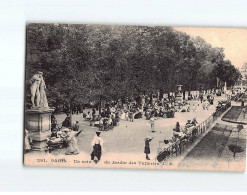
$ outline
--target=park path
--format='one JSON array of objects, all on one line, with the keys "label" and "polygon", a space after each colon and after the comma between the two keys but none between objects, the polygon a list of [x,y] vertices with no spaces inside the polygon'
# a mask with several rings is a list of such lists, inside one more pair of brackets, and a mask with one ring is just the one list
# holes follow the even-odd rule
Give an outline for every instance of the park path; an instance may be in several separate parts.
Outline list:
[{"label": "park path", "polygon": [[[175,114],[175,118],[160,118],[155,121],[155,133],[151,133],[149,121],[144,118],[135,120],[132,122],[121,120],[120,125],[111,130],[102,132],[101,135],[104,141],[104,149],[101,161],[97,165],[93,165],[93,167],[107,167],[104,161],[140,161],[148,163],[156,163],[155,159],[159,146],[159,142],[161,142],[165,139],[171,139],[176,122],[179,121],[182,127],[186,124],[187,120],[190,120],[196,117],[199,124],[206,119],[215,111],[215,106],[217,105],[217,101],[225,98],[223,97],[215,97],[215,104],[209,107],[209,110],[203,110],[201,103],[198,101],[190,101],[191,104],[195,103],[199,107],[193,112],[178,112]],[[59,158],[65,157],[71,159],[90,160],[90,155],[92,151],[91,142],[98,128],[90,126],[88,121],[84,121],[82,114],[72,116],[73,124],[77,119],[80,123],[80,127],[83,131],[78,138],[78,142],[80,150],[80,155],[65,156],[66,149],[58,149],[51,152],[48,156]],[[150,156],[151,160],[149,161],[145,160],[144,147],[144,139],[150,135],[154,137],[150,145],[151,152]],[[176,169],[175,163],[168,161],[166,163],[170,166],[156,167],[151,166],[142,168],[157,168]],[[60,125],[67,115],[64,114],[56,115],[56,116],[58,122]],[[25,155],[31,159],[32,153]],[[138,168],[138,166],[130,166],[129,168]],[[126,165],[121,168],[128,168]]]},{"label": "park path", "polygon": [[[172,128],[173,129],[177,121],[183,126],[186,124],[187,120],[190,120],[196,117],[198,122],[201,123],[207,118],[215,111],[215,107],[217,103],[217,97],[214,105],[209,107],[209,110],[203,110],[202,106],[199,101],[190,101],[191,105],[193,103],[199,105],[195,112],[179,112],[175,114],[175,118],[160,118],[155,121],[155,133],[151,133],[149,121],[144,118],[134,120],[134,122],[131,122],[123,120],[120,121],[120,125],[116,127],[112,130],[102,132],[101,136],[104,140],[104,154],[105,156],[110,154],[117,157],[120,153],[123,159],[127,159],[133,154],[136,156],[140,156],[141,159],[145,160],[144,147],[144,139],[149,135],[155,138],[150,142],[151,153],[151,157],[153,160],[156,156],[159,145],[159,142],[165,139],[171,139],[173,134]],[[79,136],[78,141],[80,150],[85,153],[89,156],[92,150],[91,143],[96,131],[99,130],[95,127],[91,127],[88,122],[83,120],[82,114],[78,115],[72,115],[73,122],[78,120],[83,131]],[[57,115],[56,117],[60,125],[66,116],[64,115]],[[57,155],[65,151],[57,150],[52,152],[52,154]]]}]

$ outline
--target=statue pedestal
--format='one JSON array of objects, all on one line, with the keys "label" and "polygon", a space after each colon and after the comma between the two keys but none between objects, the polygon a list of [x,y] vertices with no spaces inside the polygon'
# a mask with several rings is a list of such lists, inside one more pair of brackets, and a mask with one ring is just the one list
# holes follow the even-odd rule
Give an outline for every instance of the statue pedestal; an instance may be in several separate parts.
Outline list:
[{"label": "statue pedestal", "polygon": [[182,89],[182,85],[177,85],[177,93],[175,95],[175,107],[178,111],[179,110],[181,105],[183,101],[183,94],[181,93]]},{"label": "statue pedestal", "polygon": [[25,129],[27,129],[30,137],[33,141],[32,151],[33,150],[39,151],[43,151],[47,150],[47,138],[49,138],[51,134],[51,114],[53,110],[48,108],[39,108],[37,109],[32,109],[26,110],[25,119]]}]

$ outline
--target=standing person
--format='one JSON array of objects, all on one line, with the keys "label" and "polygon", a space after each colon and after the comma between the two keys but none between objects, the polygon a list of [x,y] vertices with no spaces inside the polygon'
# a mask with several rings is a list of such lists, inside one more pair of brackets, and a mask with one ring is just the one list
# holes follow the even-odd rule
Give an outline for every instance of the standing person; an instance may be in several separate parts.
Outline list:
[{"label": "standing person", "polygon": [[89,112],[91,111],[89,111],[86,117],[87,120],[91,120],[92,118],[92,114]]},{"label": "standing person", "polygon": [[128,121],[129,116],[129,112],[127,111],[125,111],[125,120]]},{"label": "standing person", "polygon": [[214,99],[214,98],[211,94],[210,99],[210,104],[213,105]]},{"label": "standing person", "polygon": [[100,136],[101,132],[97,131],[96,134],[93,139],[91,143],[91,146],[93,146],[93,150],[91,154],[91,160],[95,160],[94,161],[96,164],[99,160],[100,161],[102,153],[103,147],[103,140]]},{"label": "standing person", "polygon": [[99,121],[99,129],[101,132],[104,128],[104,121],[103,120],[105,119],[101,118]]},{"label": "standing person", "polygon": [[151,126],[151,131],[154,132],[155,132],[155,124],[153,115],[152,115],[149,122],[150,122]]},{"label": "standing person", "polygon": [[193,110],[194,113],[196,110],[196,105],[194,103],[192,108]]},{"label": "standing person", "polygon": [[129,115],[130,122],[135,122],[133,121],[134,119],[134,115],[132,111],[131,112],[130,110]]},{"label": "standing person", "polygon": [[106,110],[105,109],[101,109],[103,110],[101,114],[102,119],[103,118],[106,117]]},{"label": "standing person", "polygon": [[52,130],[56,129],[57,125],[57,121],[54,115],[51,115],[51,130]]},{"label": "standing person", "polygon": [[108,130],[113,128],[113,121],[111,115],[108,119],[107,123],[108,125],[107,124],[108,128],[107,126]]},{"label": "standing person", "polygon": [[109,118],[111,114],[111,111],[109,107],[108,107],[106,111],[106,117]]},{"label": "standing person", "polygon": [[92,117],[94,121],[96,116],[96,111],[93,107],[92,112]]},{"label": "standing person", "polygon": [[116,120],[116,126],[119,126],[120,117],[119,112],[116,112],[115,118]]},{"label": "standing person", "polygon": [[69,155],[75,155],[79,154],[80,150],[79,152],[79,148],[77,140],[78,133],[75,131],[70,130],[72,129],[65,128],[63,131],[67,134],[66,137],[66,138],[68,142],[68,151],[64,154]]},{"label": "standing person", "polygon": [[144,110],[143,112],[143,106],[141,105],[139,109],[140,114],[141,113],[140,117],[142,118]]},{"label": "standing person", "polygon": [[203,93],[199,93],[199,98],[201,103],[203,103]]},{"label": "standing person", "polygon": [[71,126],[71,122],[69,114],[66,114],[66,118],[65,119],[62,123],[62,126],[65,127],[70,128]]},{"label": "standing person", "polygon": [[121,114],[120,118],[123,120],[125,120],[125,111],[122,111],[120,112]]},{"label": "standing person", "polygon": [[75,126],[74,124],[74,129],[72,130],[76,131],[79,131],[79,121],[76,121]]},{"label": "standing person", "polygon": [[208,111],[210,104],[210,103],[207,99],[206,101],[206,108]]},{"label": "standing person", "polygon": [[144,141],[145,141],[144,153],[146,154],[146,160],[150,160],[149,156],[150,152],[150,142],[152,141],[153,137],[149,136],[147,138],[146,137]]},{"label": "standing person", "polygon": [[203,110],[207,109],[206,108],[206,100],[204,100],[202,104]]}]

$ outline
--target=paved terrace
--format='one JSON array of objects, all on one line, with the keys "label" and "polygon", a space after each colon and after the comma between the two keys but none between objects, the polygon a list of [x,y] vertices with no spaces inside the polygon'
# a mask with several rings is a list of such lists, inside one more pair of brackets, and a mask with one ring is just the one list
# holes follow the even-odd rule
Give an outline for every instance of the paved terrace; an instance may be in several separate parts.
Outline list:
[{"label": "paved terrace", "polygon": [[[108,167],[109,165],[104,163],[106,161],[127,162],[132,161],[144,163],[155,163],[155,159],[159,145],[159,141],[166,139],[171,139],[176,122],[179,121],[182,128],[189,119],[197,118],[198,123],[201,123],[215,112],[215,107],[218,101],[226,99],[222,96],[220,97],[215,97],[215,101],[214,105],[210,106],[208,110],[203,110],[201,103],[198,101],[191,101],[188,103],[197,105],[197,109],[193,112],[179,112],[175,114],[175,118],[160,118],[155,121],[155,126],[156,132],[152,134],[150,127],[149,121],[144,118],[135,120],[132,122],[121,120],[120,125],[111,130],[102,132],[101,136],[104,140],[104,150],[101,161],[97,165],[90,164],[91,167]],[[64,155],[67,149],[59,149],[52,151],[52,153],[42,155],[46,158],[64,158],[73,160],[76,159],[85,161],[90,160],[90,154],[92,151],[91,142],[97,129],[98,128],[89,126],[89,122],[84,121],[82,114],[72,116],[73,123],[78,120],[83,131],[78,138],[79,147],[81,152],[77,155],[70,156]],[[144,147],[144,139],[149,135],[154,137],[150,145],[151,150],[150,161],[145,160]],[[138,168],[154,168],[153,165],[145,166],[123,165],[119,164],[113,165],[111,163],[111,167]],[[176,164],[168,161],[161,165],[154,166],[157,168],[174,169]],[[58,123],[62,123],[66,116],[64,113],[56,116]],[[31,157],[36,154],[32,152],[24,157],[32,162]],[[61,164],[61,166],[68,166],[68,164]],[[49,167],[56,164],[50,163]],[[38,158],[42,158],[41,153]],[[41,162],[41,166],[47,165],[47,163],[43,165]],[[82,166],[81,164],[77,166]]]}]

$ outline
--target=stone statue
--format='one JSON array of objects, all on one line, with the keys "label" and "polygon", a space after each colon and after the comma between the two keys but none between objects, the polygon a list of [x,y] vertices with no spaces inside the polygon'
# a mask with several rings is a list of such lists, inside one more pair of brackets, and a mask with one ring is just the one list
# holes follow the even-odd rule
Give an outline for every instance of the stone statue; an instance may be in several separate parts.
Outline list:
[{"label": "stone statue", "polygon": [[[48,104],[46,96],[46,91],[45,93],[46,87],[43,77],[43,73],[39,71],[34,75],[33,76],[30,81],[31,83],[30,89],[31,93],[31,96],[32,108],[38,107],[36,108],[48,108]],[[35,96],[36,98],[36,107],[35,104]]]},{"label": "stone statue", "polygon": [[40,85],[40,102],[39,106],[44,108],[48,108],[48,104],[46,94],[46,87],[43,77],[42,77]]}]

